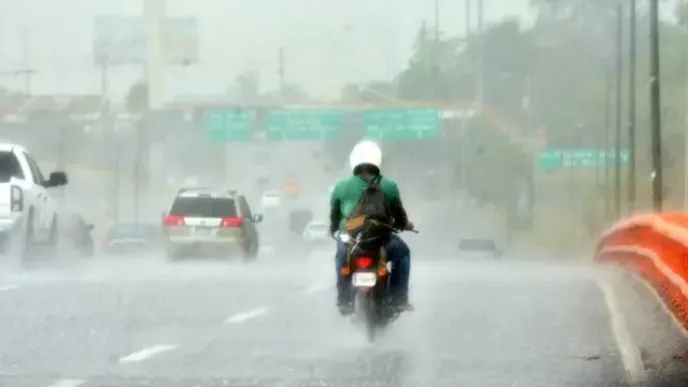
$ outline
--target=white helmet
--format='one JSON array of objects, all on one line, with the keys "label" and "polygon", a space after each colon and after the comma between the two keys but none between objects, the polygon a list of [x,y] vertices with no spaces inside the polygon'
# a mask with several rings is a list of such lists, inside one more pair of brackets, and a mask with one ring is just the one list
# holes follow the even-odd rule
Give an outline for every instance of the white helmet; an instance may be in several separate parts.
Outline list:
[{"label": "white helmet", "polygon": [[379,168],[381,167],[382,159],[382,151],[379,145],[373,141],[365,140],[355,145],[350,154],[349,161],[350,167],[352,171],[358,166],[362,164],[371,164]]}]

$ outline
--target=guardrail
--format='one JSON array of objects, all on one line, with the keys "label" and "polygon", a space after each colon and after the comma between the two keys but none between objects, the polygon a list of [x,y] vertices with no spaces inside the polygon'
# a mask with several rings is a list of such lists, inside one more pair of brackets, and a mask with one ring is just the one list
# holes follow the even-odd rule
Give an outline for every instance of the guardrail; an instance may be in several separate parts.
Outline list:
[{"label": "guardrail", "polygon": [[611,264],[625,269],[639,276],[655,289],[669,311],[684,330],[688,332],[688,214],[678,213],[651,213],[635,215],[618,223],[602,234],[596,250],[595,259],[598,264]]}]

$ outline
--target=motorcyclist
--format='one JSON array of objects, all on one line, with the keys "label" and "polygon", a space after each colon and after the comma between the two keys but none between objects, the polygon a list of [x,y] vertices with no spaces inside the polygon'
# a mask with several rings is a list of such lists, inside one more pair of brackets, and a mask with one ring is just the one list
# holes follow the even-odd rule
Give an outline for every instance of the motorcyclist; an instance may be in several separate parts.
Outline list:
[{"label": "motorcyclist", "polygon": [[[331,194],[330,231],[333,235],[339,230],[343,230],[344,225],[353,211],[372,178],[380,176],[380,187],[384,194],[389,214],[393,221],[392,227],[401,230],[413,230],[413,224],[409,221],[400,197],[400,193],[396,182],[381,176],[382,151],[377,143],[370,141],[360,141],[352,150],[349,159],[349,163],[353,173],[350,177],[339,180],[335,185]],[[396,234],[390,234],[386,247],[387,253],[393,268],[390,280],[390,289],[394,305],[400,310],[409,310],[413,308],[408,300],[408,289],[410,270],[410,250],[407,244]],[[337,304],[340,311],[343,315],[353,313],[351,285],[341,274],[341,268],[347,263],[347,256],[346,245],[338,239],[335,257],[337,274]]]}]

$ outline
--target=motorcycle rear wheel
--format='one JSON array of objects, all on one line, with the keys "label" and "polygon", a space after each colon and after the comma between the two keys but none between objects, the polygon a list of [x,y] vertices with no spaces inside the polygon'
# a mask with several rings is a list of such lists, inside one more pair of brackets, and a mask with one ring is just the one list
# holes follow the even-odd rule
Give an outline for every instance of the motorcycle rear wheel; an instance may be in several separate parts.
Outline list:
[{"label": "motorcycle rear wheel", "polygon": [[376,300],[373,291],[367,292],[357,292],[355,301],[357,320],[363,323],[367,338],[370,343],[375,341],[379,327],[379,313]]}]

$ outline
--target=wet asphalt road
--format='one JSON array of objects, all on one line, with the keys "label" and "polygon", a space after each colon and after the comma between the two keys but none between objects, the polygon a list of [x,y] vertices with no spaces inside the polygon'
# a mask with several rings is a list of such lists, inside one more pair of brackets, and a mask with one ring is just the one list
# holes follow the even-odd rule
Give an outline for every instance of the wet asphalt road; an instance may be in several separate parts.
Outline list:
[{"label": "wet asphalt road", "polygon": [[316,254],[309,258],[267,258],[253,264],[213,262],[186,262],[171,264],[151,257],[106,259],[0,274],[0,386],[24,387],[127,386],[266,386],[303,387],[314,386],[448,386],[559,386],[624,386],[626,377],[610,327],[607,307],[590,269],[578,265],[546,263],[469,262],[449,259],[430,261],[416,259],[412,276],[412,297],[417,310],[401,317],[374,346],[367,343],[362,330],[335,312],[331,258],[325,254]]}]

